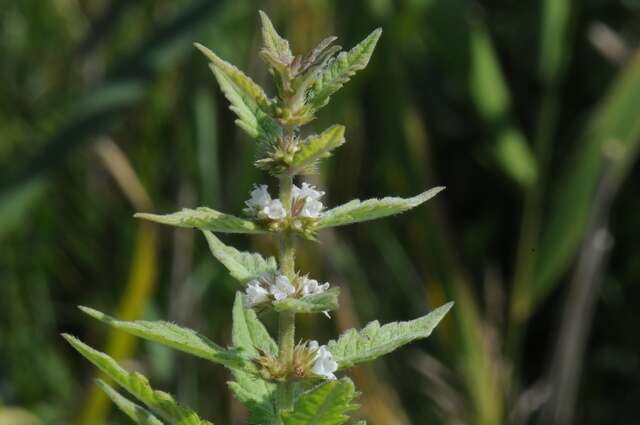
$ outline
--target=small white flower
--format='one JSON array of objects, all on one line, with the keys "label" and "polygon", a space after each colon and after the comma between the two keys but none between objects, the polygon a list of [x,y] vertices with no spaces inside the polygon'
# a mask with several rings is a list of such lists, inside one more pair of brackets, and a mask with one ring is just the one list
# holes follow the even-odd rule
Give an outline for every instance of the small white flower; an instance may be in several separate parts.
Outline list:
[{"label": "small white flower", "polygon": [[318,342],[314,340],[309,342],[308,348],[312,350],[316,350],[315,362],[312,368],[312,372],[327,379],[332,380],[337,379],[334,373],[337,370],[338,366],[337,362],[333,358],[332,353],[328,350],[326,345],[319,346]]},{"label": "small white flower", "polygon": [[302,296],[312,295],[321,293],[327,290],[330,286],[328,282],[324,283],[325,284],[320,285],[318,281],[314,279],[309,279],[305,277],[302,286]]},{"label": "small white flower", "polygon": [[262,219],[267,218],[274,220],[282,219],[286,217],[286,212],[280,200],[278,199],[272,199],[268,191],[267,185],[259,185],[261,186],[254,185],[254,189],[250,192],[250,199],[245,202],[246,207],[245,212],[252,214]]},{"label": "small white flower", "polygon": [[286,212],[280,200],[276,199],[271,201],[263,208],[258,212],[258,216],[262,215],[274,220],[278,220],[286,217]]},{"label": "small white flower", "polygon": [[248,307],[252,307],[258,304],[265,302],[269,300],[269,292],[259,284],[258,280],[254,279],[247,284],[246,293],[247,296],[246,301]]},{"label": "small white flower", "polygon": [[314,218],[319,218],[324,207],[324,205],[318,200],[326,193],[318,190],[314,187],[305,182],[301,187],[293,186],[292,191],[292,198],[297,199],[304,199],[304,204],[298,215],[303,217]]},{"label": "small white flower", "polygon": [[296,290],[289,280],[285,275],[280,274],[276,276],[275,281],[272,285],[270,291],[276,301],[279,301],[286,298],[290,295],[294,294]]},{"label": "small white flower", "polygon": [[267,185],[254,185],[253,189],[250,193],[250,199],[245,202],[246,207],[245,211],[252,213],[260,210],[270,203],[272,199],[268,191]]}]

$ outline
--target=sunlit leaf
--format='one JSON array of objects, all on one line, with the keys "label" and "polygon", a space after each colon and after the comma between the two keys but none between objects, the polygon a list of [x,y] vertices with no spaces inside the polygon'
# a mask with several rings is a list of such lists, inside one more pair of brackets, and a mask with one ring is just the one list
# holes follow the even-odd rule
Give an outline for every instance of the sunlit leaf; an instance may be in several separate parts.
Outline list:
[{"label": "sunlit leaf", "polygon": [[418,206],[437,195],[445,187],[435,187],[411,198],[387,197],[380,199],[370,199],[365,201],[353,200],[345,204],[329,210],[323,213],[317,224],[317,228],[319,229],[361,222],[380,218],[404,212]]},{"label": "sunlit leaf", "polygon": [[321,159],[329,157],[332,151],[345,143],[344,133],[345,127],[341,125],[334,125],[329,128],[320,134],[310,136],[301,141],[299,145],[299,149],[295,154],[291,163],[291,168],[297,172],[310,173],[315,171],[317,162]]},{"label": "sunlit leaf", "polygon": [[117,391],[103,381],[97,379],[97,383],[101,388],[120,410],[123,412],[137,424],[142,425],[162,425],[164,424],[150,412],[142,407],[124,397]]},{"label": "sunlit leaf", "polygon": [[216,363],[220,363],[231,368],[244,367],[244,359],[235,352],[224,348],[214,343],[204,336],[190,329],[184,328],[172,323],[160,321],[121,321],[91,308],[80,306],[79,308],[86,314],[115,328],[144,339],[166,345],[173,348]]},{"label": "sunlit leaf", "polygon": [[248,234],[266,232],[262,228],[252,221],[244,219],[227,214],[205,207],[200,207],[196,209],[191,209],[185,208],[178,212],[164,215],[148,213],[136,213],[134,217],[151,221],[158,223],[187,228],[197,228],[201,230],[205,230],[224,233],[243,233]]},{"label": "sunlit leaf", "polygon": [[203,231],[208,243],[211,253],[229,270],[230,275],[242,283],[244,283],[258,276],[276,271],[277,267],[276,261],[274,257],[265,258],[256,253],[242,252],[230,246],[225,245],[212,233],[208,231]]},{"label": "sunlit leaf", "polygon": [[328,346],[329,350],[333,355],[340,368],[347,368],[359,363],[373,360],[415,340],[427,338],[449,310],[454,303],[450,302],[436,309],[427,315],[411,321],[403,322],[395,322],[380,326],[378,321],[371,322],[363,329],[359,331],[352,329],[348,330],[335,341],[329,341]]},{"label": "sunlit leaf", "polygon": [[62,336],[82,355],[131,394],[141,401],[155,414],[172,424],[185,425],[210,425],[210,422],[200,419],[197,414],[188,408],[181,405],[168,393],[152,389],[146,377],[136,372],[129,372],[118,365],[116,361],[107,355],[88,346],[72,336],[65,334]]},{"label": "sunlit leaf", "polygon": [[382,29],[376,29],[365,39],[349,51],[340,53],[318,77],[318,78],[313,84],[307,96],[307,103],[316,110],[320,109],[328,103],[331,95],[340,89],[356,72],[365,68],[369,61],[382,32]]},{"label": "sunlit leaf", "polygon": [[262,88],[235,66],[223,60],[210,50],[201,44],[195,43],[196,47],[212,62],[210,66],[223,92],[231,104],[230,108],[239,118],[235,123],[252,137],[269,144],[274,144],[281,133],[281,129],[269,115],[270,103]]}]

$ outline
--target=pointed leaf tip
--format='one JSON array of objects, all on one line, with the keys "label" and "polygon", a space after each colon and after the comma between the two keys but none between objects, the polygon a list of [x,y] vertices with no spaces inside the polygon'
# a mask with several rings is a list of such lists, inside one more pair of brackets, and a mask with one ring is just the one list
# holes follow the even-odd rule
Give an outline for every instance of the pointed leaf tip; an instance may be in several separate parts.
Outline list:
[{"label": "pointed leaf tip", "polygon": [[406,322],[394,322],[382,326],[376,321],[370,323],[362,330],[351,329],[342,334],[337,341],[329,341],[328,346],[330,351],[339,365],[340,369],[348,368],[356,364],[372,360],[389,353],[415,340],[429,337],[433,331],[454,304],[450,302],[433,310],[425,316]]}]

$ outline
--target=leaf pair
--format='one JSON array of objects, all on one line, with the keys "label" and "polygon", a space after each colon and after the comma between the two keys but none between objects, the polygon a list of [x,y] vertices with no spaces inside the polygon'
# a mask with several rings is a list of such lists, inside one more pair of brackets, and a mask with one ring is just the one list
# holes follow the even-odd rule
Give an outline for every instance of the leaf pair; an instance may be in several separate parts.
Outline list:
[{"label": "leaf pair", "polygon": [[[362,222],[401,213],[418,206],[437,195],[445,187],[435,187],[411,198],[387,197],[380,199],[370,199],[365,201],[353,200],[343,205],[334,208],[323,213],[314,228],[319,229]],[[268,231],[252,221],[219,212],[209,208],[201,207],[196,209],[184,209],[179,212],[163,215],[144,213],[137,213],[135,217],[179,227],[195,228],[205,231],[225,233],[237,233],[254,234]],[[327,138],[317,144],[309,142],[308,152],[301,155],[299,161],[301,167],[308,166],[318,152],[328,152],[333,143],[326,140],[338,140],[334,138]],[[306,152],[304,147],[301,152]]]}]

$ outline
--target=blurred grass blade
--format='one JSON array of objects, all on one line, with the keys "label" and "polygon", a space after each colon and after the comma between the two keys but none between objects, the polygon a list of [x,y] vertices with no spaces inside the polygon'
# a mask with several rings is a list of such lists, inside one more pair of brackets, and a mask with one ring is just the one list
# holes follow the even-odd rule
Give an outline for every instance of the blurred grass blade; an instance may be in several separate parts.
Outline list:
[{"label": "blurred grass blade", "polygon": [[539,56],[540,76],[545,83],[553,86],[557,83],[564,71],[570,56],[570,47],[572,23],[572,12],[573,0],[542,0],[542,5],[540,35],[540,51]]},{"label": "blurred grass blade", "polygon": [[194,108],[195,134],[198,151],[198,164],[200,180],[200,187],[201,205],[210,206],[220,204],[220,176],[218,150],[218,127],[215,104],[215,98],[207,93],[203,88],[199,88],[195,95],[194,102]]},{"label": "blurred grass blade", "polygon": [[449,68],[466,84],[469,96],[475,107],[478,114],[491,133],[493,140],[493,152],[499,165],[507,175],[522,186],[531,186],[536,179],[536,163],[525,137],[519,128],[514,124],[512,116],[511,96],[488,31],[478,16],[471,16],[470,3],[465,0],[433,0],[427,8],[427,30],[430,38],[431,46]]},{"label": "blurred grass blade", "polygon": [[[595,112],[583,141],[578,146],[572,165],[567,168],[568,172],[561,183],[556,200],[551,209],[549,223],[545,230],[539,251],[541,255],[535,276],[535,284],[526,295],[519,300],[519,308],[524,315],[530,314],[546,297],[557,284],[561,276],[566,270],[574,256],[585,231],[594,195],[607,163],[611,162],[611,166],[605,171],[614,175],[614,191],[621,184],[636,158],[640,142],[640,69],[640,50],[620,74]],[[530,298],[530,305],[526,304]]]},{"label": "blurred grass blade", "polygon": [[209,20],[219,1],[195,1],[185,12],[162,25],[150,38],[115,66],[108,79],[86,92],[72,110],[71,116],[56,133],[45,142],[43,147],[25,167],[12,175],[7,176],[0,185],[0,194],[5,194],[60,165],[73,149],[89,141],[89,136],[104,131],[114,125],[123,112],[140,100],[146,91],[146,83],[152,79],[158,71],[173,65],[190,51],[191,41]]}]

